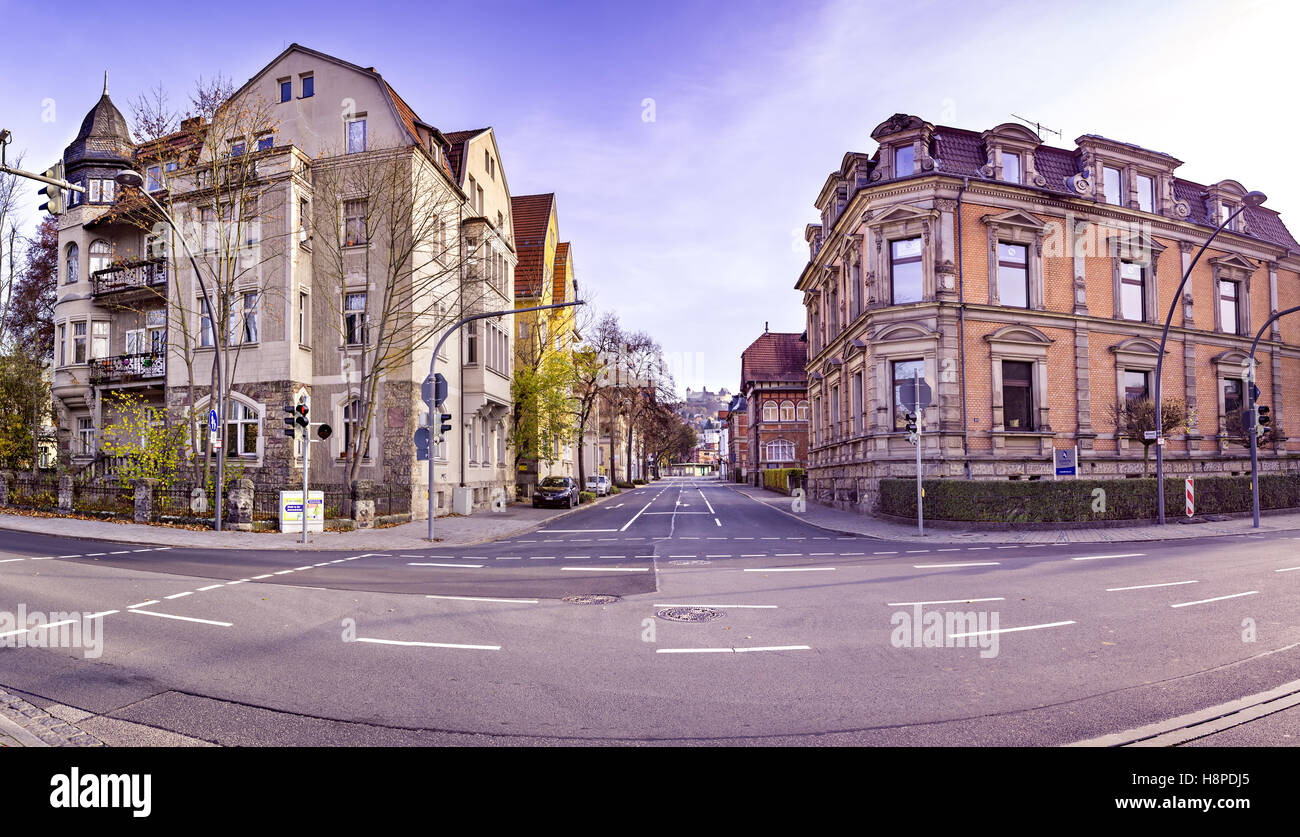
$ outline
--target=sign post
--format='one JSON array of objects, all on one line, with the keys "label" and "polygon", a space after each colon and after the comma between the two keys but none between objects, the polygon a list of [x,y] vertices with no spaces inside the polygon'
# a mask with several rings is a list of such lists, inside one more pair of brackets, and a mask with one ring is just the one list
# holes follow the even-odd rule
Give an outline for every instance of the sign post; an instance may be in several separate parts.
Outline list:
[{"label": "sign post", "polygon": [[914,419],[914,429],[910,426],[909,441],[916,446],[917,515],[918,535],[924,535],[923,516],[923,506],[924,492],[922,484],[922,431],[923,427],[922,410],[932,404],[932,392],[927,382],[919,377],[919,370],[914,370],[914,377],[912,382],[905,381],[898,386],[898,400],[902,406]]}]

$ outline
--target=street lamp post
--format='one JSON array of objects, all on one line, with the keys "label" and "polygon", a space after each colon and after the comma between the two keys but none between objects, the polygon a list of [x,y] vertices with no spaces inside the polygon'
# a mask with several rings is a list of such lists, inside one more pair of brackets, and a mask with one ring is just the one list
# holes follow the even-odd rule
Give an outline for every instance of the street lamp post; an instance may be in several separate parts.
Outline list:
[{"label": "street lamp post", "polygon": [[1198,260],[1218,234],[1226,228],[1248,206],[1257,207],[1265,201],[1266,197],[1262,192],[1252,191],[1243,196],[1241,203],[1214,231],[1198,251],[1186,269],[1172,299],[1164,324],[1158,352],[1155,387],[1155,431],[1157,435],[1157,478],[1158,524],[1165,524],[1165,504],[1163,474],[1163,459],[1164,439],[1162,417],[1162,374],[1165,349],[1173,316],[1181,299],[1182,292]]},{"label": "street lamp post", "polygon": [[[570,302],[489,312],[468,316],[459,320],[447,329],[437,343],[431,357],[429,379],[433,381],[435,374],[435,364],[445,342],[465,324],[481,319],[512,315],[520,313],[582,305],[586,304],[585,299]],[[434,457],[432,446],[437,436],[435,428],[440,426],[440,412],[435,404],[430,406],[428,421],[428,428],[430,448],[428,462],[428,498],[427,505],[428,513],[427,540],[434,541],[435,500]]]},{"label": "street lamp post", "polygon": [[[134,187],[151,202],[175,233],[184,248],[191,263],[205,303],[213,329],[214,361],[216,368],[216,388],[210,400],[218,418],[218,427],[223,436],[225,418],[223,393],[224,389],[224,368],[222,348],[217,320],[217,310],[213,305],[196,258],[184,235],[170,215],[143,186],[144,182],[143,175],[133,170],[125,169],[118,172],[114,178],[117,185]],[[223,447],[217,457],[217,475],[214,486],[215,530],[222,531],[222,501],[225,451]],[[307,500],[304,496],[304,509]],[[304,530],[306,525],[304,511]]]},{"label": "street lamp post", "polygon": [[[1245,429],[1250,438],[1252,485],[1253,528],[1258,528],[1260,524],[1260,504],[1258,454],[1258,413],[1256,405],[1255,364],[1255,352],[1260,339],[1271,324],[1283,316],[1291,313],[1300,312],[1300,305],[1272,314],[1258,331],[1252,343],[1249,355],[1247,370],[1249,378],[1247,389],[1248,413],[1251,417],[1251,427]],[[1276,382],[1272,385],[1276,388]]]}]

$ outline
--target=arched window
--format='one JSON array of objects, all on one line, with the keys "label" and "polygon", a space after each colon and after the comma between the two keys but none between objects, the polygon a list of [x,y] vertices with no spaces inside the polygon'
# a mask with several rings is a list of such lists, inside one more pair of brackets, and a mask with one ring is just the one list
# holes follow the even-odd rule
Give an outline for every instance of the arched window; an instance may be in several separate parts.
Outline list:
[{"label": "arched window", "polygon": [[785,440],[774,440],[766,444],[765,449],[765,461],[770,462],[786,462],[794,460],[794,444]]},{"label": "arched window", "polygon": [[260,425],[260,416],[255,408],[230,398],[227,409],[226,456],[231,457],[256,457]]},{"label": "arched window", "polygon": [[763,421],[778,421],[778,407],[776,401],[766,401],[763,406]]},{"label": "arched window", "polygon": [[786,400],[781,403],[780,408],[780,417],[781,421],[793,421],[795,418],[795,406],[792,401]]},{"label": "arched window", "polygon": [[112,249],[108,241],[99,238],[91,243],[89,250],[89,271],[92,276],[98,271],[106,269],[111,265]]},{"label": "arched window", "polygon": [[809,421],[809,404],[807,400],[802,400],[798,402],[797,409],[797,421]]},{"label": "arched window", "polygon": [[66,249],[66,284],[75,284],[79,279],[79,246],[75,243],[70,243]]}]

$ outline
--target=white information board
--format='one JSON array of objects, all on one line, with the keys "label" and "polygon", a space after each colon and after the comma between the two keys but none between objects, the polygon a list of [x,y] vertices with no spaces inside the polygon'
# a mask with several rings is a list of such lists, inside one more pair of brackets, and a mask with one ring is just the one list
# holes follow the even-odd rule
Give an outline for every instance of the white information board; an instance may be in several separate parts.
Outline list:
[{"label": "white information board", "polygon": [[[280,491],[279,496],[279,522],[281,532],[302,532],[303,514],[302,491]],[[325,505],[322,491],[309,491],[306,517],[308,532],[323,532]]]}]

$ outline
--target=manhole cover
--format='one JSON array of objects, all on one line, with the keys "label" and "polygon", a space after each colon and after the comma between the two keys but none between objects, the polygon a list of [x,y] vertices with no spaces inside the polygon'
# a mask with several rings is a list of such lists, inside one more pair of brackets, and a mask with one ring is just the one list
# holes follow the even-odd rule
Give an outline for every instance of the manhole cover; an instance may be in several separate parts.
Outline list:
[{"label": "manhole cover", "polygon": [[562,601],[573,604],[592,605],[609,604],[617,602],[620,599],[616,596],[601,594],[580,594],[563,597]]},{"label": "manhole cover", "polygon": [[685,565],[698,565],[711,564],[711,560],[701,559],[678,559],[668,562],[672,565],[676,565],[680,566]]},{"label": "manhole cover", "polygon": [[674,607],[657,611],[656,615],[660,618],[671,621],[690,622],[706,622],[715,620],[726,616],[725,611],[704,607]]}]

